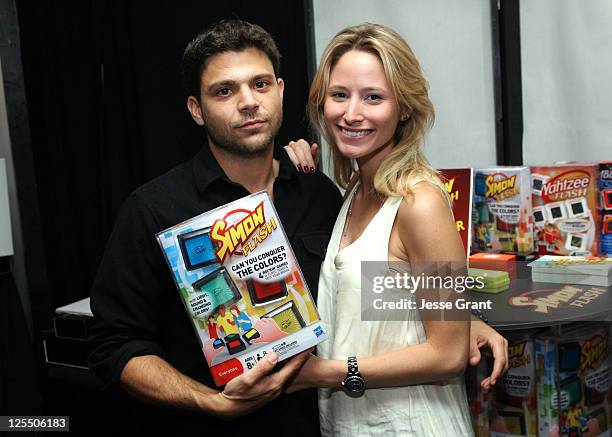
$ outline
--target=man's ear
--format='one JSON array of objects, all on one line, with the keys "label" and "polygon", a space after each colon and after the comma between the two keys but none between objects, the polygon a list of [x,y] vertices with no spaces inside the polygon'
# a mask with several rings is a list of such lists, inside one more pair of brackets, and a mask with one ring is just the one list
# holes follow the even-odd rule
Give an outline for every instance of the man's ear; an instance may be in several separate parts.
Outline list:
[{"label": "man's ear", "polygon": [[284,90],[284,82],[282,78],[277,78],[277,83],[279,90],[281,101],[283,100]]},{"label": "man's ear", "polygon": [[203,115],[202,109],[198,100],[193,96],[189,96],[187,100],[187,107],[194,121],[200,126],[205,126],[205,121]]}]

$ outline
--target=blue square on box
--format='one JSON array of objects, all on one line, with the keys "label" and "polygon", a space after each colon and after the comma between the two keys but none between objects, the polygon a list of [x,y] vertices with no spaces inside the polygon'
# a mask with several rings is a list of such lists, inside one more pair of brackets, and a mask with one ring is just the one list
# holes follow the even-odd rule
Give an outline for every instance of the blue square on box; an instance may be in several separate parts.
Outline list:
[{"label": "blue square on box", "polygon": [[211,238],[209,232],[211,228],[206,228],[179,235],[178,238],[185,266],[189,270],[194,270],[209,265],[218,263],[215,252],[216,247]]}]

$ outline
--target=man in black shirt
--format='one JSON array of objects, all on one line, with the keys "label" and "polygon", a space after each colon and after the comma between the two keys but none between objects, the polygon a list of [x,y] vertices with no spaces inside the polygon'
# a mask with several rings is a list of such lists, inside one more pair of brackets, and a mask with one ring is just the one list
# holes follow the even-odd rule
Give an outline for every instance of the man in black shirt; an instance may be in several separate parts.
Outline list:
[{"label": "man in black shirt", "polygon": [[[268,360],[262,360],[252,371],[233,380],[221,392],[216,390],[192,326],[155,238],[156,233],[187,219],[254,192],[266,189],[270,194],[312,294],[316,294],[320,264],[342,201],[339,191],[329,179],[319,172],[297,173],[283,148],[274,148],[274,139],[282,121],[283,80],[278,77],[280,56],[272,38],[258,26],[234,20],[218,23],[196,37],[185,50],[182,66],[189,93],[188,107],[196,123],[207,128],[208,143],[192,161],[182,164],[133,192],[121,208],[92,290],[91,303],[95,318],[91,339],[94,344],[89,365],[107,384],[120,382],[125,389],[136,397],[162,407],[148,414],[146,429],[159,429],[162,425],[194,431],[239,433],[259,429],[275,429],[275,434],[314,435],[319,433],[315,390],[278,397],[284,384],[300,368],[308,353],[301,354],[273,371],[275,354]],[[221,419],[245,414],[242,418],[229,421]]]}]

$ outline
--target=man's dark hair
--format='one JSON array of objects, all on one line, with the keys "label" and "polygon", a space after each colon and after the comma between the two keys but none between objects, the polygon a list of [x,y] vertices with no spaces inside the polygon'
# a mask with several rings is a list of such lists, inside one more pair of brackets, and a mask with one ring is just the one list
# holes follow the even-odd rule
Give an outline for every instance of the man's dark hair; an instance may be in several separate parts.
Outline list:
[{"label": "man's dark hair", "polygon": [[188,44],[184,52],[181,64],[182,79],[187,93],[199,99],[200,95],[200,80],[207,60],[217,54],[229,51],[240,51],[253,47],[258,49],[265,53],[272,63],[276,77],[280,74],[280,55],[277,45],[269,33],[257,25],[240,20],[233,19],[219,21],[204,29]]}]

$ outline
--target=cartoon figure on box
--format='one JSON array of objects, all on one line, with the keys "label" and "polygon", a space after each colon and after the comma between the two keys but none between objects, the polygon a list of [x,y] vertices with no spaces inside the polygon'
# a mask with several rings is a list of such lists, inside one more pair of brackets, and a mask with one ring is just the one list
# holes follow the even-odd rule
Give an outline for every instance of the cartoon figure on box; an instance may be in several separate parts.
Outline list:
[{"label": "cartoon figure on box", "polygon": [[596,419],[589,419],[588,415],[585,414],[582,407],[578,406],[570,409],[566,414],[564,418],[566,423],[561,428],[561,435],[583,437],[594,437],[601,434],[601,430]]},{"label": "cartoon figure on box", "polygon": [[252,321],[248,315],[245,311],[240,311],[235,304],[230,307],[230,311],[233,316],[234,321],[235,325],[239,327],[240,331],[243,333],[250,331],[253,327]]},{"label": "cartoon figure on box", "polygon": [[485,229],[484,235],[484,239],[485,247],[488,248],[492,248],[493,244],[494,231],[493,226],[493,225],[489,223],[484,225]]},{"label": "cartoon figure on box", "polygon": [[558,240],[559,233],[558,232],[552,225],[547,225],[547,226],[544,231],[543,236],[547,244],[554,244],[555,241]]},{"label": "cartoon figure on box", "polygon": [[218,325],[217,324],[214,316],[210,315],[208,318],[208,322],[207,326],[210,339],[219,339],[219,337],[217,329]]},{"label": "cartoon figure on box", "polygon": [[227,312],[225,306],[221,305],[218,310],[218,314],[216,320],[217,325],[221,327],[226,337],[233,334],[239,334],[239,330],[238,325],[235,323],[233,314]]},{"label": "cartoon figure on box", "polygon": [[479,250],[483,250],[492,249],[492,243],[493,225],[489,223],[484,224],[479,224],[476,228],[476,243]]},{"label": "cartoon figure on box", "polygon": [[576,407],[569,410],[566,415],[566,423],[567,431],[577,428],[583,428],[586,424],[586,419],[584,415],[581,407]]},{"label": "cartoon figure on box", "polygon": [[561,235],[559,231],[555,226],[551,224],[547,224],[544,229],[543,234],[543,239],[548,245],[553,247],[558,250],[562,245]]}]

